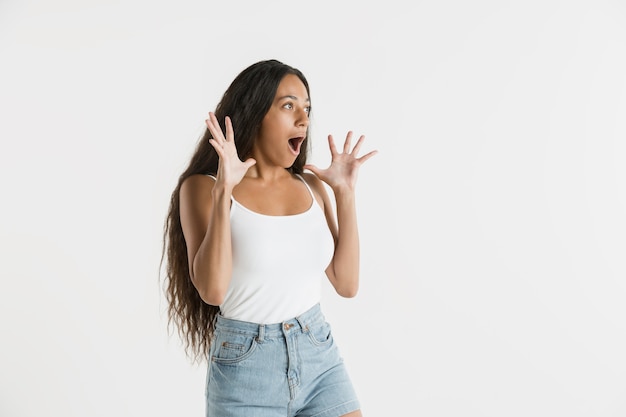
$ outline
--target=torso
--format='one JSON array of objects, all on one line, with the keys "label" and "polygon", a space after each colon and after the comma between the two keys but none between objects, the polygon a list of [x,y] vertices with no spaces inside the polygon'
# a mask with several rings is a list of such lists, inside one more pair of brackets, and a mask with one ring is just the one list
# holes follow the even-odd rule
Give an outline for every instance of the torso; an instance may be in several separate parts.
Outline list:
[{"label": "torso", "polygon": [[[275,182],[270,185],[263,183],[259,178],[246,177],[233,189],[233,198],[249,209],[257,213],[272,216],[281,216],[299,214],[308,210],[311,206],[312,202],[310,194],[308,190],[301,180],[291,174],[279,182]],[[321,205],[321,198],[316,194],[316,202]]]},{"label": "torso", "polygon": [[228,318],[264,324],[275,323],[294,317],[309,309],[320,300],[321,283],[325,276],[325,271],[332,259],[334,248],[334,242],[322,208],[316,200],[315,191],[298,177],[293,176],[271,190],[250,179],[244,181],[233,192],[230,220],[232,245],[233,267],[230,284],[220,309],[223,316]]}]

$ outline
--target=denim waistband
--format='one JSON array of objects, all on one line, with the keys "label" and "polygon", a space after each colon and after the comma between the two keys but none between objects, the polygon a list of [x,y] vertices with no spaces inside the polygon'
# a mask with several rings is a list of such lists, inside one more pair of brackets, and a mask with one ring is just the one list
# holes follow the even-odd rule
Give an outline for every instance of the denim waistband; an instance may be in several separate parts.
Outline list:
[{"label": "denim waistband", "polygon": [[258,339],[282,337],[289,332],[298,331],[306,332],[311,325],[326,321],[321,311],[320,304],[318,303],[305,312],[291,319],[286,320],[280,323],[268,324],[262,324],[226,318],[220,315],[217,316],[215,330],[225,330],[257,337]]}]

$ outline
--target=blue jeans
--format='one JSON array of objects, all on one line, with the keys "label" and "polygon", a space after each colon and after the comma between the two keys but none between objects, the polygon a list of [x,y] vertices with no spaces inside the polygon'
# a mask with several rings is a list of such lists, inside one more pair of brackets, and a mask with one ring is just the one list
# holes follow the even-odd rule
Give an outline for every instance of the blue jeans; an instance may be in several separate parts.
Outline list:
[{"label": "blue jeans", "polygon": [[337,347],[333,340],[331,329],[317,304],[302,315],[281,323],[266,325],[228,319],[218,316],[214,335],[210,349],[206,389],[206,417],[305,417],[338,417],[360,408],[359,403]]}]

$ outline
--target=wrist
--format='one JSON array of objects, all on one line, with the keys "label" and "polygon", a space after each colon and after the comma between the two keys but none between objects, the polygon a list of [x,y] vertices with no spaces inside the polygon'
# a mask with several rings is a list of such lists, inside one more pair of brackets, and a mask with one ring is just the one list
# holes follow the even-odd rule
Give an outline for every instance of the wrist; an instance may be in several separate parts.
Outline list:
[{"label": "wrist", "polygon": [[333,192],[337,198],[343,197],[354,198],[355,192],[354,188],[347,185],[342,185],[340,186],[336,186],[332,187]]},{"label": "wrist", "polygon": [[343,188],[339,188],[333,189],[336,202],[340,204],[354,203],[355,199],[355,194],[354,190],[348,187]]},{"label": "wrist", "polygon": [[232,194],[232,188],[219,181],[215,183],[215,184],[212,190],[212,195],[213,199],[216,203],[223,202],[227,201],[230,205],[230,201]]}]

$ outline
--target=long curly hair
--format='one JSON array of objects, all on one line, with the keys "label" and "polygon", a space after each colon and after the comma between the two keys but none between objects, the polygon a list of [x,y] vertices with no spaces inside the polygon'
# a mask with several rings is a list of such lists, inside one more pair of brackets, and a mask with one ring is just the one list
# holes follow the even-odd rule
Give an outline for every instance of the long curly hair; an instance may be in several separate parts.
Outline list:
[{"label": "long curly hair", "polygon": [[[167,300],[168,328],[175,327],[183,343],[186,353],[194,362],[207,359],[219,307],[207,304],[201,299],[190,277],[187,248],[180,220],[180,188],[185,179],[195,174],[216,175],[218,167],[219,158],[209,141],[212,136],[207,127],[199,141],[187,167],[179,177],[177,185],[172,193],[164,226],[161,265],[165,264],[164,288]],[[292,74],[298,76],[305,86],[310,98],[309,84],[301,71],[277,60],[272,59],[255,63],[243,70],[232,82],[222,97],[214,112],[223,132],[225,116],[230,116],[235,132],[235,141],[240,159],[245,160],[249,157],[254,141],[258,134],[263,119],[273,102],[278,86],[285,75]],[[310,134],[307,130],[307,136],[302,146],[302,151],[288,170],[294,174],[301,174],[307,158]]]}]

